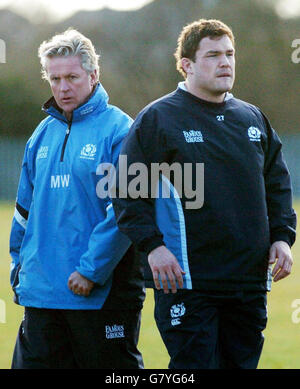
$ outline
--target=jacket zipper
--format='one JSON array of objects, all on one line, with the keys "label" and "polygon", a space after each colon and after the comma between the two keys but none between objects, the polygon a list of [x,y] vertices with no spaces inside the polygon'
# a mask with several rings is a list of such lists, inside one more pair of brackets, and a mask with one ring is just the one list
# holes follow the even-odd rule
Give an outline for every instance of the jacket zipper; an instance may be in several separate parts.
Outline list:
[{"label": "jacket zipper", "polygon": [[69,136],[71,130],[72,122],[72,118],[70,122],[69,120],[68,128],[67,128],[65,136],[63,145],[60,158],[60,162],[63,162],[64,158],[64,155],[66,146]]}]

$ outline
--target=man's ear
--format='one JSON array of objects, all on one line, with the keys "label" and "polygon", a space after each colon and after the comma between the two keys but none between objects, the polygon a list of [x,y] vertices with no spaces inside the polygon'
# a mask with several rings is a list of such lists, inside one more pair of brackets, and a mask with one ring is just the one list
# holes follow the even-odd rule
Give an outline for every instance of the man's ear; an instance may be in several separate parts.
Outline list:
[{"label": "man's ear", "polygon": [[181,64],[182,68],[187,75],[190,74],[192,74],[192,65],[191,67],[192,60],[188,58],[184,57],[181,60]]},{"label": "man's ear", "polygon": [[97,84],[97,73],[96,68],[91,74],[90,72],[90,77],[91,85],[94,86]]}]

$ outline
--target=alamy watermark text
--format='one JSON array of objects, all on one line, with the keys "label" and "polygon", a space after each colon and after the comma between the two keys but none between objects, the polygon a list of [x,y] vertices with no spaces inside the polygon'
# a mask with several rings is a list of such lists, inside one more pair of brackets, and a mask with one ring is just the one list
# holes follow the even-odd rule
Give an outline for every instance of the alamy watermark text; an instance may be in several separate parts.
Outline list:
[{"label": "alamy watermark text", "polygon": [[294,39],[291,46],[292,48],[296,48],[295,49],[292,53],[291,58],[292,62],[296,64],[300,63],[300,39]]},{"label": "alamy watermark text", "polygon": [[119,170],[117,171],[114,165],[109,163],[102,163],[97,168],[96,174],[102,176],[97,184],[96,191],[98,197],[103,199],[108,197],[113,198],[129,198],[133,199],[142,198],[146,199],[167,198],[185,198],[185,209],[198,209],[202,207],[204,202],[204,163],[198,163],[195,164],[189,163],[182,164],[175,162],[170,165],[167,163],[151,163],[149,167],[143,163],[138,162],[127,165],[127,155],[119,155]]},{"label": "alamy watermark text", "polygon": [[6,63],[6,45],[4,40],[0,39],[0,63]]},{"label": "alamy watermark text", "polygon": [[0,299],[0,323],[6,323],[6,305],[4,300]]}]

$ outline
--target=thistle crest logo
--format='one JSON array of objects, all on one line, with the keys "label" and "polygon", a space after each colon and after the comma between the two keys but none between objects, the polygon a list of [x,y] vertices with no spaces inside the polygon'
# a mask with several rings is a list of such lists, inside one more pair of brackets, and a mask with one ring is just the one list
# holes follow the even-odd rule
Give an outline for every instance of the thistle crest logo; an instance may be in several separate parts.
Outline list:
[{"label": "thistle crest logo", "polygon": [[250,141],[254,141],[259,142],[261,141],[261,131],[256,127],[252,126],[248,128],[248,134]]},{"label": "thistle crest logo", "polygon": [[170,310],[170,314],[172,318],[171,321],[171,323],[173,326],[181,324],[181,322],[180,317],[181,317],[185,314],[186,310],[186,309],[183,302],[182,303],[171,306]]},{"label": "thistle crest logo", "polygon": [[94,160],[97,148],[96,150],[96,145],[92,144],[87,144],[87,145],[83,147],[81,151],[80,158],[85,159]]}]

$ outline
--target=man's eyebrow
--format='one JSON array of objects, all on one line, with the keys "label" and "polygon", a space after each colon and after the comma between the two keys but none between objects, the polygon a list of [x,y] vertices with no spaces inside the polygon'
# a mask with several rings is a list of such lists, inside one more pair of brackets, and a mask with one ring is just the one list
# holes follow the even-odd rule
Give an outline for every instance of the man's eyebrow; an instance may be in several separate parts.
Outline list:
[{"label": "man's eyebrow", "polygon": [[[79,74],[75,72],[70,71],[72,72],[70,72],[62,75],[64,76],[62,77],[68,77],[72,75],[78,76],[77,75]],[[50,76],[48,77],[60,77],[60,75],[53,73],[48,75]]]},{"label": "man's eyebrow", "polygon": [[224,51],[222,50],[210,50],[205,53],[208,54],[216,54],[224,52],[229,53],[227,52],[233,53],[234,51],[234,49],[229,49]]}]

